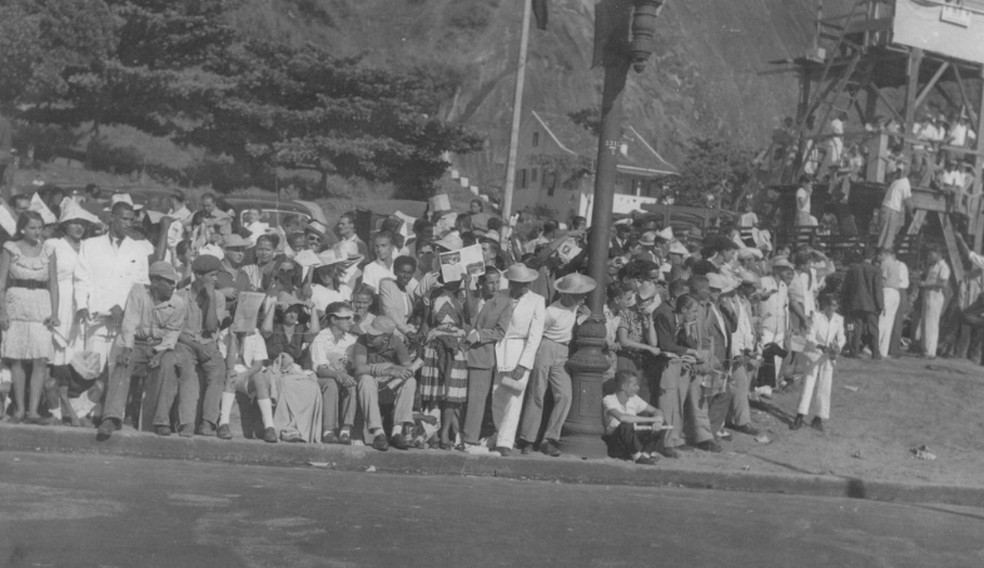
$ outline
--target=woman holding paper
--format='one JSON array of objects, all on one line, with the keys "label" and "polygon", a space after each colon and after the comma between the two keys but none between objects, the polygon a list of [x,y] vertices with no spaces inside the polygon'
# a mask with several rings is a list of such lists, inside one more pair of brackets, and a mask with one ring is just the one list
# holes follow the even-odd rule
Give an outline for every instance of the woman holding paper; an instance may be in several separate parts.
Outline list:
[{"label": "woman holding paper", "polygon": [[[44,223],[40,214],[33,211],[24,211],[18,219],[15,239],[4,244],[0,259],[0,329],[4,330],[0,344],[0,356],[10,361],[15,403],[14,420],[40,424],[46,423],[38,413],[41,395],[46,386],[47,364],[53,353],[51,330],[60,326],[58,318],[59,296],[56,265],[51,261],[51,249],[41,239]],[[30,380],[30,401],[25,409],[25,361],[32,361],[32,372]]]},{"label": "woman holding paper", "polygon": [[422,401],[428,414],[440,413],[440,449],[448,450],[453,447],[451,431],[460,432],[458,420],[460,408],[467,400],[468,367],[463,342],[467,329],[464,307],[458,296],[461,288],[461,280],[442,284],[442,288],[435,291],[432,307],[425,323],[427,328],[423,356],[424,363],[421,373],[419,386]]}]

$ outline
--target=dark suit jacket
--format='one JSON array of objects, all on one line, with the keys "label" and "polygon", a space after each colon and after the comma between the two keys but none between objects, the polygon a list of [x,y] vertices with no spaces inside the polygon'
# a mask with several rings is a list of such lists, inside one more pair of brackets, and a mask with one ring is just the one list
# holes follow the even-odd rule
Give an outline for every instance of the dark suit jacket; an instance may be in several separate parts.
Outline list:
[{"label": "dark suit jacket", "polygon": [[851,265],[844,276],[841,293],[841,307],[844,313],[860,312],[879,313],[883,310],[883,281],[880,270],[868,262],[862,262]]},{"label": "dark suit jacket", "polygon": [[468,367],[478,369],[492,369],[496,367],[495,346],[504,336],[512,316],[512,302],[507,291],[500,291],[487,301],[477,315],[472,316],[472,327],[478,332],[479,341],[471,345],[466,354]]}]

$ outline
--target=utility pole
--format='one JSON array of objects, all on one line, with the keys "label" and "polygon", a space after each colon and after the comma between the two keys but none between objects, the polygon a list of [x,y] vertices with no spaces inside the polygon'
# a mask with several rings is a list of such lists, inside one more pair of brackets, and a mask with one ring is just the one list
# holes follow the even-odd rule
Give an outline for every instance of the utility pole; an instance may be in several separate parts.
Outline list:
[{"label": "utility pole", "polygon": [[[622,129],[623,110],[622,97],[630,66],[640,73],[653,50],[656,21],[664,0],[601,0],[596,6],[596,47],[602,40],[604,47],[603,59],[604,79],[594,192],[588,247],[588,275],[599,284],[588,298],[592,316],[579,327],[577,342],[578,349],[568,362],[572,372],[572,406],[564,428],[577,433],[599,435],[602,431],[600,415],[602,392],[602,376],[610,365],[602,350],[606,347],[607,332],[604,313],[608,277],[607,270],[617,168]],[[604,20],[607,26],[599,25]]]},{"label": "utility pole", "polygon": [[519,134],[522,116],[522,104],[531,18],[531,1],[523,0],[523,13],[520,46],[518,60],[514,97],[512,121],[506,171],[506,176],[501,213],[503,220],[503,238],[507,236],[510,229],[509,222],[512,212],[515,181],[516,164],[519,140]]}]

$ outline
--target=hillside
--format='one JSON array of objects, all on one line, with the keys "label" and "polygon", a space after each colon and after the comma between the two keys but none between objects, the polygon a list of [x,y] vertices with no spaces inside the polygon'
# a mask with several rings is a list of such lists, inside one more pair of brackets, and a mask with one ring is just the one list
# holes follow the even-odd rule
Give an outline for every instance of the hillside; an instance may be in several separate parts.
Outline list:
[{"label": "hillside", "polygon": [[[660,21],[659,49],[644,74],[632,74],[626,93],[627,116],[671,162],[681,163],[686,142],[693,137],[714,135],[729,138],[746,147],[757,148],[767,143],[768,135],[784,115],[795,111],[797,88],[794,76],[765,73],[769,61],[800,55],[809,45],[816,0],[668,0]],[[499,186],[504,168],[521,16],[519,0],[247,0],[233,17],[237,27],[256,35],[298,42],[309,41],[326,44],[341,55],[363,54],[371,61],[401,66],[424,65],[460,77],[460,89],[443,111],[449,119],[465,123],[489,136],[484,152],[460,160],[462,169],[481,185]],[[602,70],[589,70],[593,36],[594,0],[551,0],[549,29],[532,32],[524,108],[569,112],[598,105]],[[847,0],[825,2],[826,14],[838,13]]]}]

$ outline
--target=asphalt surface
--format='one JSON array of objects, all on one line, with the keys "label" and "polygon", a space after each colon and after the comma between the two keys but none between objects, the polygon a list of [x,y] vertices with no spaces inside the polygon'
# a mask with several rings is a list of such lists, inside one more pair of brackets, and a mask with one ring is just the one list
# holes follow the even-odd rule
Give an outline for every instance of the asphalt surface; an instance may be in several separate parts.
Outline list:
[{"label": "asphalt surface", "polygon": [[482,478],[339,472],[317,468],[288,468],[82,455],[72,456],[5,452],[0,455],[0,566],[142,567],[207,567],[496,566],[626,566],[630,565],[731,566],[984,566],[984,509],[795,496],[613,486],[587,486]]}]

